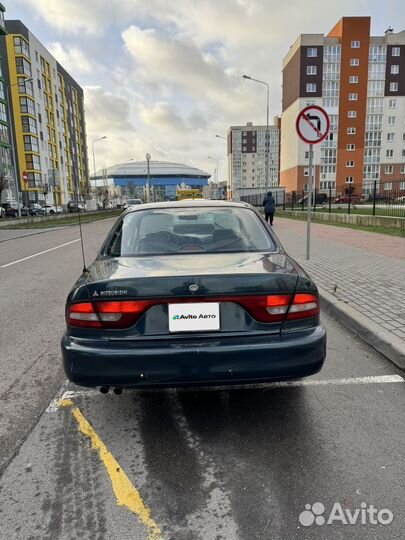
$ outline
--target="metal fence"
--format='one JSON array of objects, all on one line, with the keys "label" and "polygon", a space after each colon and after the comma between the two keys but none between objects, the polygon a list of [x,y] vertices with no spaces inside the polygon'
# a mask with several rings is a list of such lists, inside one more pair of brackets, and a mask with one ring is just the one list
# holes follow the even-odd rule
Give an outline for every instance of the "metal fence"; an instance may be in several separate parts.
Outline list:
[{"label": "metal fence", "polygon": [[[338,197],[333,194],[332,187],[327,190],[314,190],[311,203],[313,207],[313,212],[323,212],[353,213],[378,216],[405,217],[405,179],[363,182],[362,192],[358,195],[351,187],[347,188],[346,193]],[[287,209],[304,211],[307,207],[308,201],[308,195],[306,191],[296,192],[287,193],[284,207]]]},{"label": "metal fence", "polygon": [[286,195],[285,188],[280,186],[275,187],[266,188],[243,188],[237,190],[237,200],[248,203],[254,206],[261,207],[264,199],[268,191],[271,191],[275,201],[276,206],[285,208],[286,199]]}]

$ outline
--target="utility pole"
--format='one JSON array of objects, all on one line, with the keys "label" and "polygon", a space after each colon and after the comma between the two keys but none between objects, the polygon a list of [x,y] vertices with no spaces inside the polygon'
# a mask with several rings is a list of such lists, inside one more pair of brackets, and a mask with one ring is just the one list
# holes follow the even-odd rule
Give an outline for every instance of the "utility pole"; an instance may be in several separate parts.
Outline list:
[{"label": "utility pole", "polygon": [[146,155],[147,165],[147,186],[146,195],[146,202],[150,203],[150,164],[151,156],[148,152]]}]

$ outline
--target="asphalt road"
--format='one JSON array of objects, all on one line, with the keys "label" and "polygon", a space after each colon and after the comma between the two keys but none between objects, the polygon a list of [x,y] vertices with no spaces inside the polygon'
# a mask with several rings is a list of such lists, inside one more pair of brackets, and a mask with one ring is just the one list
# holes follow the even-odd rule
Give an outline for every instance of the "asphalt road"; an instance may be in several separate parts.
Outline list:
[{"label": "asphalt road", "polygon": [[[64,328],[64,304],[69,291],[83,268],[78,227],[66,227],[16,239],[9,239],[0,243],[0,449],[0,472],[37,421],[39,416],[64,380],[61,370],[59,340]],[[89,260],[95,257],[103,239],[115,220],[111,219],[83,225],[86,250]],[[57,248],[37,256],[31,256],[56,247]],[[7,231],[22,235],[25,231]]]},{"label": "asphalt road", "polygon": [[[0,244],[0,340],[1,455],[5,469],[0,481],[0,539],[216,540],[363,539],[403,539],[405,526],[404,492],[405,388],[401,373],[326,313],[322,316],[328,330],[328,358],[321,373],[295,385],[201,391],[124,391],[121,397],[66,385],[52,401],[63,380],[60,367],[59,339],[63,329],[64,297],[82,268],[78,241],[9,266],[5,265],[78,239],[77,228],[68,228]],[[85,226],[86,245],[91,259],[112,222],[95,222]],[[310,524],[316,516],[305,508],[315,503],[318,523]],[[378,519],[370,510],[370,504],[381,512]]]}]

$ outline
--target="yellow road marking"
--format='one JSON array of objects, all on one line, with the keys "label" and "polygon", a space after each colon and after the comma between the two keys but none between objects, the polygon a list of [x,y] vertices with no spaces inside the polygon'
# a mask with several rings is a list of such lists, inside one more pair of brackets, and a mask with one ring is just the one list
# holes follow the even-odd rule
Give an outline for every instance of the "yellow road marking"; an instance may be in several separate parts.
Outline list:
[{"label": "yellow road marking", "polygon": [[[115,495],[117,499],[117,504],[121,506],[125,506],[131,511],[136,514],[141,522],[147,527],[149,540],[162,540],[163,538],[161,531],[155,522],[151,517],[150,509],[146,506],[139,492],[133,485],[119,464],[99,437],[91,425],[83,415],[78,407],[73,407],[72,413],[78,424],[78,430],[90,439],[93,450],[98,450],[100,458],[103,463],[110,478]],[[64,407],[74,406],[72,400],[68,399],[59,400],[59,406]]]}]

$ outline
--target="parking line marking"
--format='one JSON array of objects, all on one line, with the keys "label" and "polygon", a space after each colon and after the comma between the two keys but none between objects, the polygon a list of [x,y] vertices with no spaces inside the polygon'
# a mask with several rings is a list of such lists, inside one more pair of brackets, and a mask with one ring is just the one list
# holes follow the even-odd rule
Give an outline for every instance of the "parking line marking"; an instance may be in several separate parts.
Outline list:
[{"label": "parking line marking", "polygon": [[[100,459],[104,465],[110,478],[115,495],[119,506],[126,506],[131,512],[135,513],[148,530],[148,536],[149,540],[159,540],[163,539],[162,532],[152,518],[150,509],[145,504],[139,492],[133,485],[117,461],[99,437],[91,425],[81,412],[78,407],[73,407],[71,411],[78,424],[78,430],[91,440],[92,449],[98,451]],[[72,399],[63,399],[59,401],[59,407],[71,407],[74,405]]]},{"label": "parking line marking", "polygon": [[1,265],[0,268],[5,268],[16,264],[30,259],[38,256],[66,246],[74,243],[80,241],[80,239],[77,239],[70,241],[54,247],[34,254],[20,259],[4,265]]},{"label": "parking line marking", "polygon": [[[361,377],[332,379],[327,379],[315,380],[317,379],[275,381],[267,383],[255,383],[242,385],[229,385],[206,387],[199,387],[198,391],[202,392],[238,389],[264,389],[292,387],[311,386],[346,385],[388,384],[393,383],[404,383],[405,379],[399,375],[396,374],[392,375],[370,376]],[[88,389],[63,391],[52,400],[46,410],[46,412],[56,412],[60,406],[60,402],[66,399],[68,400],[80,397],[97,397],[101,396],[99,391],[89,387]],[[156,391],[164,391],[170,393],[196,391],[196,387],[185,388],[185,387],[180,389],[172,388],[164,388],[154,390]],[[132,390],[142,391],[143,389],[139,387]],[[150,389],[144,389],[148,391],[153,391]],[[108,396],[103,396],[104,400]],[[112,394],[107,394],[112,397]]]}]

